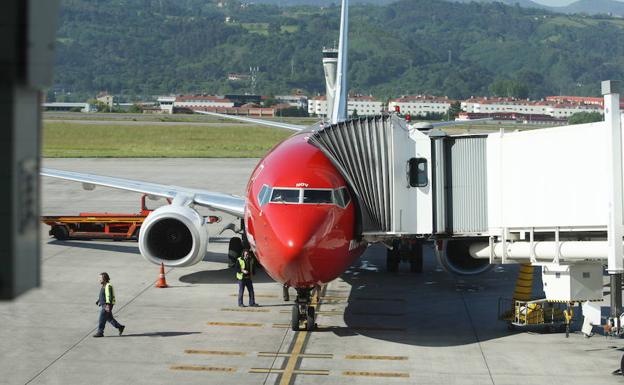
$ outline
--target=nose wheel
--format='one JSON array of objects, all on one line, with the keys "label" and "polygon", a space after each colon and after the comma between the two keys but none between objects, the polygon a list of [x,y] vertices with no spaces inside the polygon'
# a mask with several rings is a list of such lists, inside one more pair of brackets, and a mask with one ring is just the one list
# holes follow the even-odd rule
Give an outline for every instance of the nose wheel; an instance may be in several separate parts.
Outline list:
[{"label": "nose wheel", "polygon": [[308,288],[306,289],[297,289],[297,297],[293,306],[292,312],[291,327],[293,331],[297,331],[302,330],[301,327],[305,330],[310,331],[314,330],[316,326],[315,319],[315,308],[311,304],[311,295],[312,289]]}]

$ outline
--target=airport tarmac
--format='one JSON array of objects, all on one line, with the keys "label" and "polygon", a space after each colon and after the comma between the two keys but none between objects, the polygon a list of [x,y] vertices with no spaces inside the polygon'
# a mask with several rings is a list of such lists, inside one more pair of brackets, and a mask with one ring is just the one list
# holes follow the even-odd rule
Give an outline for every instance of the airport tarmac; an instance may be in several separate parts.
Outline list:
[{"label": "airport tarmac", "polygon": [[[508,332],[505,324],[496,320],[498,298],[512,296],[517,268],[509,266],[476,277],[460,278],[436,270],[432,257],[426,260],[424,274],[411,274],[405,264],[397,274],[386,273],[384,248],[374,245],[342,277],[322,289],[317,332],[292,332],[288,327],[291,306],[281,300],[281,286],[262,273],[255,278],[256,297],[262,308],[236,308],[234,273],[227,268],[227,245],[231,232],[219,235],[220,229],[232,219],[224,216],[222,223],[211,225],[211,242],[206,260],[192,267],[167,269],[168,289],[153,288],[160,268],[143,260],[135,242],[81,241],[60,242],[47,237],[48,226],[41,225],[42,287],[26,293],[13,302],[0,303],[0,384],[252,384],[555,384],[620,384],[623,377],[611,375],[619,367],[623,344],[621,340],[597,336],[588,339],[578,332],[566,339],[564,334]],[[46,159],[43,166],[242,194],[257,159]],[[137,212],[140,194],[101,188],[85,192],[79,184],[44,178],[42,185],[42,215],[73,214],[84,211]],[[98,273],[108,271],[116,291],[115,317],[127,327],[122,337],[108,325],[103,339],[92,338],[97,320]]]}]

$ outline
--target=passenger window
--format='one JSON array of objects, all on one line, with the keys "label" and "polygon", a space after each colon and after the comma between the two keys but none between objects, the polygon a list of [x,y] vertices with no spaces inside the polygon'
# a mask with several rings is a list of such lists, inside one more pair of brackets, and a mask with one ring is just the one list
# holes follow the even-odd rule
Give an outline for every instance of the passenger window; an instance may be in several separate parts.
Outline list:
[{"label": "passenger window", "polygon": [[299,203],[299,189],[274,189],[271,198],[271,202],[280,203]]},{"label": "passenger window", "polygon": [[303,203],[314,204],[333,204],[332,194],[332,190],[321,190],[305,189],[303,197]]},{"label": "passenger window", "polygon": [[423,158],[411,158],[408,163],[408,167],[409,169],[408,173],[409,179],[409,183],[411,187],[424,187],[428,185],[427,159]]},{"label": "passenger window", "polygon": [[269,186],[265,184],[260,191],[258,195],[258,201],[260,206],[262,206],[268,203],[270,195],[270,190],[271,190]]}]

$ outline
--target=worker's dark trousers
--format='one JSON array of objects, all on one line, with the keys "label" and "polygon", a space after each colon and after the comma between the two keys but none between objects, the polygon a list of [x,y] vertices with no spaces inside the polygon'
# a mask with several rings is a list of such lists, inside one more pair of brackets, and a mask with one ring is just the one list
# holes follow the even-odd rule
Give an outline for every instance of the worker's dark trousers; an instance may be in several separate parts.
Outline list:
[{"label": "worker's dark trousers", "polygon": [[104,306],[100,306],[99,322],[98,329],[98,333],[103,333],[104,331],[105,325],[107,321],[114,327],[118,329],[122,326],[121,325],[115,320],[113,316],[112,309],[113,306],[111,306],[111,310],[110,312],[106,312]]},{"label": "worker's dark trousers", "polygon": [[243,305],[243,299],[244,289],[247,288],[249,296],[249,304],[250,306],[255,304],[255,301],[253,285],[252,280],[248,278],[244,278],[238,281],[239,292],[238,293],[238,305]]}]

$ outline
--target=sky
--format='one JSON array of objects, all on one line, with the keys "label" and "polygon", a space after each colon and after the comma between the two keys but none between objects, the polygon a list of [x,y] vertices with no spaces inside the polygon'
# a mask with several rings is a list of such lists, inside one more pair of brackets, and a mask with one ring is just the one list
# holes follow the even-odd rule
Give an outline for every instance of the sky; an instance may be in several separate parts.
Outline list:
[{"label": "sky", "polygon": [[[534,2],[545,5],[550,6],[565,6],[570,4],[576,1],[577,0],[533,0]],[[624,0],[616,0],[619,1],[624,1]]]}]

